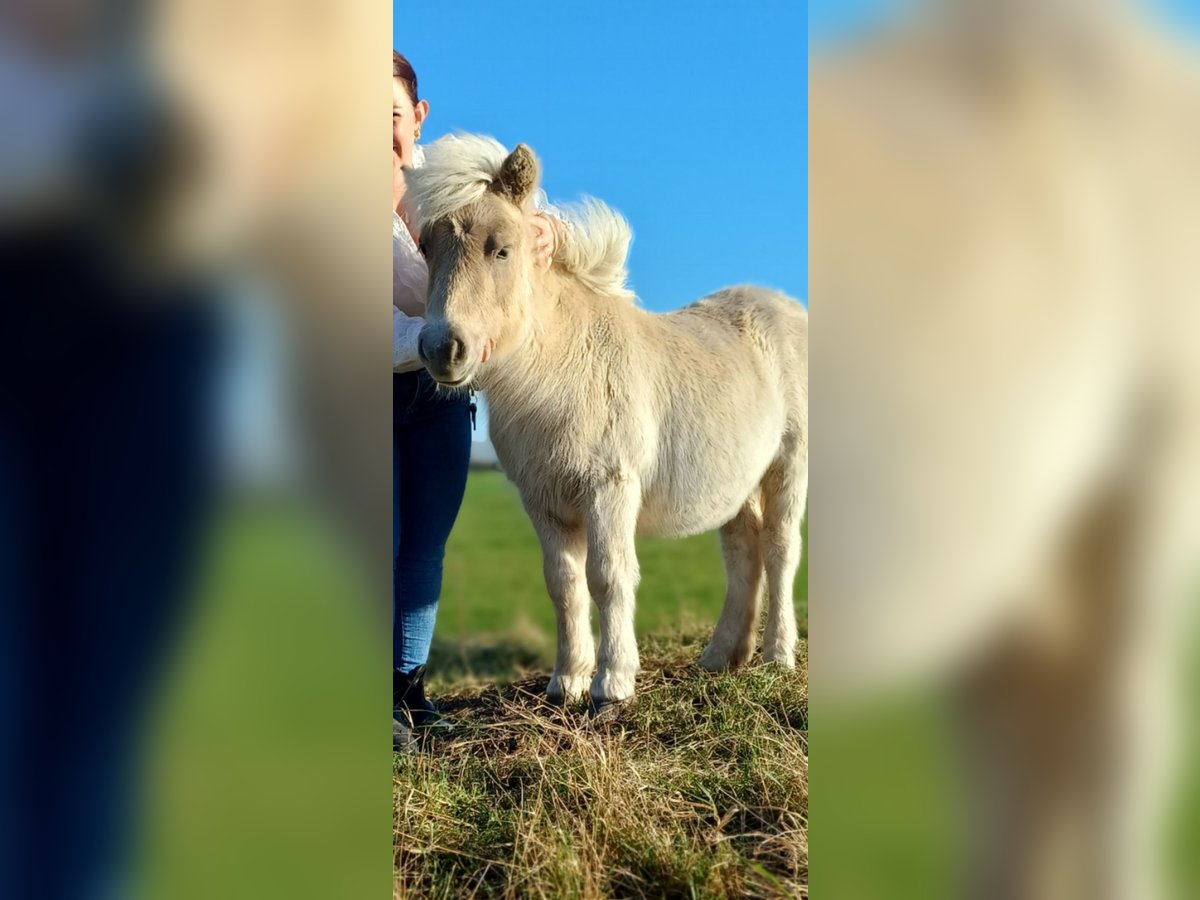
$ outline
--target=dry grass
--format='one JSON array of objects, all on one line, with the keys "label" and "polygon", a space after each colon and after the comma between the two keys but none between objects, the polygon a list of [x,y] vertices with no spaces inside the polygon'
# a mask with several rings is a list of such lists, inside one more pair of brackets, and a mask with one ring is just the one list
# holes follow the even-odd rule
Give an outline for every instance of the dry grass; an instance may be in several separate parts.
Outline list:
[{"label": "dry grass", "polygon": [[671,638],[644,639],[638,698],[608,724],[592,723],[581,708],[562,711],[543,702],[546,675],[525,675],[504,688],[475,686],[441,691],[443,707],[458,725],[454,738],[441,741],[427,753],[396,757],[394,771],[394,864],[396,897],[529,897],[533,898],[807,896],[807,666],[790,673],[775,666],[758,666],[733,674],[711,675],[694,666],[702,634],[691,631]]}]

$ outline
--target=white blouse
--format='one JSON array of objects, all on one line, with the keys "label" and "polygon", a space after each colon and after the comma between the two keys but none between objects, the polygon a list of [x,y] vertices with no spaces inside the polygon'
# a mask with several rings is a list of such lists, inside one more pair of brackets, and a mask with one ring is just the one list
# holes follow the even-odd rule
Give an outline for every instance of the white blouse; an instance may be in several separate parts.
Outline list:
[{"label": "white blouse", "polygon": [[[426,298],[428,273],[425,260],[421,255],[407,227],[398,214],[393,213],[393,372],[413,372],[423,367],[417,351],[417,339],[424,322],[424,318],[407,316],[396,306],[403,302],[411,305],[413,301],[423,303]],[[423,149],[417,145],[414,149],[414,167],[420,167],[424,162]]]}]

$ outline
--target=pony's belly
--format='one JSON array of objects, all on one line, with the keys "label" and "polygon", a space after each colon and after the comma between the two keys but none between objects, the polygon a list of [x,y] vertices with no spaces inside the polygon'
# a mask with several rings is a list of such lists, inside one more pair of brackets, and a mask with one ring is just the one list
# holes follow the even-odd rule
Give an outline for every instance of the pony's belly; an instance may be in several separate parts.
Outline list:
[{"label": "pony's belly", "polygon": [[645,484],[642,508],[638,522],[638,533],[675,537],[687,536],[715,529],[733,519],[758,488],[767,469],[778,453],[782,430],[782,416],[768,415],[756,421],[744,420],[742,429],[722,434],[711,432],[702,439],[690,434],[687,440],[666,442],[650,480]]},{"label": "pony's belly", "polygon": [[637,524],[637,534],[673,538],[682,538],[716,529],[730,520],[741,504],[734,505],[732,511],[712,509],[704,510],[668,510],[657,504],[650,502],[643,505]]},{"label": "pony's belly", "polygon": [[727,478],[698,478],[691,489],[678,483],[652,485],[644,495],[637,527],[638,533],[667,537],[685,537],[716,529],[730,521],[738,512],[757,488],[767,463],[748,468]]}]

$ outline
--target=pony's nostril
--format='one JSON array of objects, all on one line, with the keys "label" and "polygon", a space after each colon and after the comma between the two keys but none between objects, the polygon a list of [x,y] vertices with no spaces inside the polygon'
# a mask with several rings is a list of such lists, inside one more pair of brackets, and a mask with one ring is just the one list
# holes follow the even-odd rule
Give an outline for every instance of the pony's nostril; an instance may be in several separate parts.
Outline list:
[{"label": "pony's nostril", "polygon": [[457,338],[452,338],[449,347],[449,357],[451,365],[457,365],[462,362],[465,355],[465,345],[463,341]]}]

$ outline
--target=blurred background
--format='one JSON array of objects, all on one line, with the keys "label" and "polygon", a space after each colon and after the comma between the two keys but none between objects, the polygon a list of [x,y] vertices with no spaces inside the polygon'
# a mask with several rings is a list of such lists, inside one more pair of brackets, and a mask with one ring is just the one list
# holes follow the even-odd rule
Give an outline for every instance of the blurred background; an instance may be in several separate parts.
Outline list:
[{"label": "blurred background", "polygon": [[1198,895],[1197,697],[1195,600],[1200,592],[1198,433],[1196,216],[1200,91],[1197,4],[1036,0],[810,3],[810,304],[814,336],[810,375],[813,426],[810,645],[813,890],[835,897],[1189,897]]},{"label": "blurred background", "polygon": [[388,207],[382,118],[390,9],[384,4],[79,0],[0,4],[0,265],[13,319],[5,330],[3,424],[0,428],[0,642],[0,893],[7,897],[228,896],[359,896],[388,893],[389,752],[386,742],[386,677],[390,619],[390,377],[387,370]]}]

